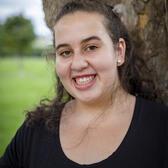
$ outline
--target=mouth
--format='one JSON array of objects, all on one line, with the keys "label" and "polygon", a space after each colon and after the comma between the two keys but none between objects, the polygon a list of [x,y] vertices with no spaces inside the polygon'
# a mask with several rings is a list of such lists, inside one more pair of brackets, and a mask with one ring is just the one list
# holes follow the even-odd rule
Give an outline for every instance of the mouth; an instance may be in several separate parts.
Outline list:
[{"label": "mouth", "polygon": [[74,84],[77,89],[83,89],[81,90],[87,89],[93,86],[95,82],[96,78],[97,75],[95,74],[89,74],[91,75],[86,75],[78,76],[73,78]]}]

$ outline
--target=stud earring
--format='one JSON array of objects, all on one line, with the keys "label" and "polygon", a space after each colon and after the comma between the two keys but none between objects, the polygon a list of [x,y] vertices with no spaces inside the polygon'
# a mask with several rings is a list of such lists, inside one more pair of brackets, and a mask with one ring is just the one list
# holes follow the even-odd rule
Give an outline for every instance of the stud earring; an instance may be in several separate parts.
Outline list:
[{"label": "stud earring", "polygon": [[117,65],[118,67],[121,63],[121,60],[117,60]]}]

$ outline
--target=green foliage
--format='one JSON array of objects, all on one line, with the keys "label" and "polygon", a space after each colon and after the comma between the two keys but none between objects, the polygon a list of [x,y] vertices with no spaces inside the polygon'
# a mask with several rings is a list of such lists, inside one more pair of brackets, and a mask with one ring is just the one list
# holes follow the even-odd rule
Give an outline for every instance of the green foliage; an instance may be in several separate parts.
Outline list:
[{"label": "green foliage", "polygon": [[0,54],[6,54],[21,55],[30,53],[32,41],[35,39],[35,35],[32,24],[30,20],[25,18],[21,15],[17,16],[12,16],[6,19],[6,20],[3,25],[0,25],[0,35],[1,33],[0,42]]},{"label": "green foliage", "polygon": [[35,107],[39,102],[43,98],[47,97],[51,98],[54,94],[54,83],[55,79],[54,74],[54,67],[47,63],[45,59],[35,58],[23,58],[24,69],[23,74],[20,74],[20,70],[18,65],[19,59],[13,58],[10,59],[8,58],[0,59],[0,98],[0,157],[5,149],[7,145],[10,141],[21,124],[23,122],[25,114],[25,110],[31,109]]}]

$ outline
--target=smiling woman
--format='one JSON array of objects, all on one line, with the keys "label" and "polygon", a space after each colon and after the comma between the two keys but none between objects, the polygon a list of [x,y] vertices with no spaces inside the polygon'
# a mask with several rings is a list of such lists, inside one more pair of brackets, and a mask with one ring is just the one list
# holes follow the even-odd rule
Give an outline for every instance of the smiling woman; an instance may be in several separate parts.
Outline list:
[{"label": "smiling woman", "polygon": [[[69,15],[64,16],[54,27],[55,32],[56,58],[56,70],[59,77],[66,90],[74,97],[78,100],[82,101],[96,104],[97,107],[100,102],[108,102],[108,100],[111,96],[112,90],[116,89],[119,83],[117,67],[117,59],[121,61],[121,65],[124,61],[125,47],[125,43],[123,39],[119,39],[118,47],[118,51],[114,51],[114,45],[103,24],[103,17],[99,14],[95,13],[91,14],[87,12],[76,12],[75,14]],[[73,29],[71,25],[73,21]]]},{"label": "smiling woman", "polygon": [[97,167],[106,168],[110,167],[119,168],[124,167],[135,168],[167,168],[168,164],[168,119],[168,108],[160,104],[149,101],[156,100],[159,96],[153,88],[151,81],[143,79],[140,68],[143,62],[138,58],[133,55],[133,47],[128,32],[118,16],[113,10],[113,7],[97,0],[74,0],[64,5],[56,17],[53,27],[55,54],[54,53],[57,78],[57,96],[47,104],[43,102],[35,110],[28,113],[25,122],[18,131],[8,147],[0,162],[0,166],[32,168],[34,167],[47,168],[61,167],[62,168]]}]

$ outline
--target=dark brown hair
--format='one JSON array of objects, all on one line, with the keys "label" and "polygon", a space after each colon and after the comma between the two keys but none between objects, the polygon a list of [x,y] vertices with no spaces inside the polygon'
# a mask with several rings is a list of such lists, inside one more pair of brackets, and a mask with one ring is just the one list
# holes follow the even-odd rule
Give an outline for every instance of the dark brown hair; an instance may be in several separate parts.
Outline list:
[{"label": "dark brown hair", "polygon": [[[124,38],[126,45],[126,52],[125,61],[123,65],[118,67],[118,70],[120,82],[125,91],[129,93],[137,96],[141,96],[151,100],[157,100],[159,95],[155,87],[153,80],[145,77],[144,74],[150,72],[145,63],[139,56],[134,54],[133,45],[129,33],[117,14],[113,11],[113,7],[106,4],[100,1],[96,0],[74,0],[68,3],[63,6],[58,14],[55,19],[55,24],[64,16],[79,11],[83,11],[92,13],[95,12],[100,14],[104,16],[104,25],[107,30],[110,37],[113,42],[116,46],[120,38]],[[69,95],[63,86],[58,77],[57,76],[56,93],[56,97],[52,100],[41,101],[40,105],[33,111],[27,113],[27,119],[28,123],[32,123],[41,120],[43,120],[49,129],[53,129],[58,128],[59,121],[62,109],[67,102],[74,98],[70,95]],[[55,58],[55,52],[54,55]]]}]

